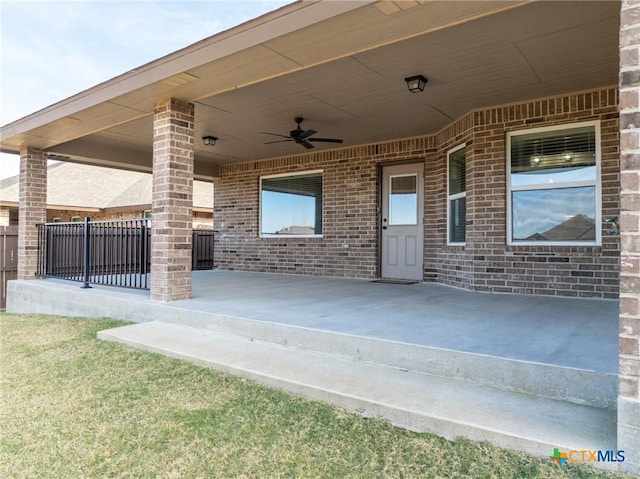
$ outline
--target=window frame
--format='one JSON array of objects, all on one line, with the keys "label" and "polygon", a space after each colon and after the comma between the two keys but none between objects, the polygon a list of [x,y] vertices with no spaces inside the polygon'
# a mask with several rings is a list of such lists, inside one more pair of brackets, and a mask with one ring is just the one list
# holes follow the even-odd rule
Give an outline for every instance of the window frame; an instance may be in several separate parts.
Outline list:
[{"label": "window frame", "polygon": [[[312,238],[323,238],[325,229],[324,220],[325,222],[325,216],[324,212],[325,204],[324,200],[325,196],[325,177],[323,169],[319,169],[315,170],[308,170],[261,176],[259,178],[258,201],[259,218],[258,227],[258,234],[260,238],[272,239],[293,238],[299,239]],[[262,218],[263,214],[262,205],[263,180],[266,179],[300,176],[318,174],[322,175],[322,208],[321,212],[322,216],[322,233],[320,234],[305,235],[277,234],[263,234],[262,229]]]},{"label": "window frame", "polygon": [[[466,191],[454,194],[449,194],[450,172],[450,156],[454,153],[458,152],[459,150],[466,149],[466,142],[447,150],[446,162],[447,166],[446,187],[447,201],[447,209],[446,213],[447,217],[446,227],[447,231],[447,246],[466,246],[466,209],[465,212],[465,241],[461,242],[456,242],[451,240],[451,205],[453,201],[463,198],[466,198],[467,192],[466,183],[465,186],[465,190]],[[466,155],[466,150],[465,152],[465,179],[466,177],[467,166]]]},{"label": "window frame", "polygon": [[[601,164],[602,149],[601,144],[601,129],[599,120],[579,122],[506,132],[506,198],[507,246],[540,246],[591,247],[602,246],[602,225]],[[576,181],[554,183],[554,188],[549,188],[544,184],[525,185],[511,186],[511,138],[524,135],[573,129],[583,127],[593,127],[595,140],[595,158],[596,176],[594,180]],[[526,241],[513,239],[513,209],[512,192],[520,191],[555,190],[582,187],[595,187],[595,240],[591,241]]]}]

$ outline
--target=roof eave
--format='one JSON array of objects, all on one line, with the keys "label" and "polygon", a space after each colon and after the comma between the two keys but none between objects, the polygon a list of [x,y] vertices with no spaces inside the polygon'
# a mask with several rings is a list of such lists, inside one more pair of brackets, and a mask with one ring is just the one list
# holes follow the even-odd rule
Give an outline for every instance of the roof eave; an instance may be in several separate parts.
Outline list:
[{"label": "roof eave", "polygon": [[309,1],[300,0],[290,4],[200,41],[115,77],[8,124],[0,126],[0,151],[8,153],[17,153],[15,149],[2,144],[4,140],[24,133],[135,90],[146,87],[157,82],[201,65],[274,39],[291,32],[325,20],[374,2],[376,0],[357,0],[346,2],[313,0]]}]

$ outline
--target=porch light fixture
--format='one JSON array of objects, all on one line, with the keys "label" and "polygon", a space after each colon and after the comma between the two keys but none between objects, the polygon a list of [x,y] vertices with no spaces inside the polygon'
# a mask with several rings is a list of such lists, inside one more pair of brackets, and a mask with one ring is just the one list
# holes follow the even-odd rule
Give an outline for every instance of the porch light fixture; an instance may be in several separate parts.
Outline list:
[{"label": "porch light fixture", "polygon": [[213,146],[215,145],[218,138],[213,136],[203,136],[202,139],[204,143],[205,146]]},{"label": "porch light fixture", "polygon": [[425,84],[429,81],[422,75],[414,75],[404,79],[410,92],[415,93],[421,92],[424,90]]}]

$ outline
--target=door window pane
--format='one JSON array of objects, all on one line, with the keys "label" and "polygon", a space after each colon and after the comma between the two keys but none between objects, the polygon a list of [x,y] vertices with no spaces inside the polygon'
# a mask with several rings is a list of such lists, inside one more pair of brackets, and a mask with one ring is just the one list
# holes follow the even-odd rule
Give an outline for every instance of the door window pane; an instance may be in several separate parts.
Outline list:
[{"label": "door window pane", "polygon": [[390,177],[389,210],[389,225],[414,225],[418,224],[417,183],[417,174],[410,175],[394,176]]},{"label": "door window pane", "polygon": [[579,188],[547,189],[543,190],[518,191],[512,192],[512,203],[513,213],[512,217],[513,239],[517,241],[594,241],[596,237],[595,187],[581,187]]}]

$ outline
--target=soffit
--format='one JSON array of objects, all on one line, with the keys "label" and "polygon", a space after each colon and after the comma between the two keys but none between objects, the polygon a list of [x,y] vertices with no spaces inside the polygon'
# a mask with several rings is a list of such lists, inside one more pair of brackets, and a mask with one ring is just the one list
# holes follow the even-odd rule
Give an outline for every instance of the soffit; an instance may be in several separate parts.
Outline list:
[{"label": "soffit", "polygon": [[[154,99],[170,95],[196,102],[196,139],[206,134],[220,137],[216,147],[206,148],[196,140],[196,173],[207,174],[221,164],[303,153],[303,148],[292,143],[262,144],[278,138],[260,134],[262,130],[283,134],[294,128],[294,116],[305,116],[303,127],[316,129],[321,137],[343,137],[347,146],[434,133],[454,119],[474,109],[615,84],[618,71],[617,55],[619,4],[615,2],[379,2],[356,9],[190,69],[14,137],[13,142],[27,141],[60,154],[100,160],[104,164],[122,157],[136,169],[150,170],[151,161],[152,112]],[[423,94],[408,94],[402,78],[414,73],[424,73],[430,80]]]}]

